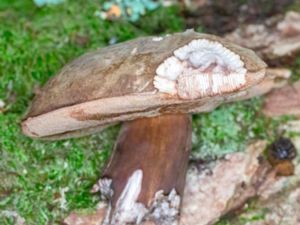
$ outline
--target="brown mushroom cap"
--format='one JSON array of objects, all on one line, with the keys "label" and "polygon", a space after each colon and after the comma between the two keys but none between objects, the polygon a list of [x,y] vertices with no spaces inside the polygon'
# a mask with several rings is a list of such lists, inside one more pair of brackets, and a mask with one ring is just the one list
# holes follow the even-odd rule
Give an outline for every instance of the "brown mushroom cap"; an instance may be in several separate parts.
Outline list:
[{"label": "brown mushroom cap", "polygon": [[[27,115],[22,124],[23,132],[27,135],[33,137],[45,137],[55,139],[66,137],[79,136],[94,132],[111,123],[143,117],[157,116],[168,113],[191,113],[208,111],[222,103],[232,101],[236,95],[240,96],[243,91],[261,81],[265,73],[266,64],[257,57],[253,51],[235,45],[221,38],[211,35],[197,33],[192,30],[159,38],[151,37],[141,38],[100,49],[82,56],[65,66],[56,76],[51,79],[35,97]],[[205,39],[218,42],[233,52],[239,55],[247,70],[245,87],[233,92],[220,95],[188,100],[168,95],[157,91],[153,85],[153,81],[157,67],[177,49],[196,39]]]}]

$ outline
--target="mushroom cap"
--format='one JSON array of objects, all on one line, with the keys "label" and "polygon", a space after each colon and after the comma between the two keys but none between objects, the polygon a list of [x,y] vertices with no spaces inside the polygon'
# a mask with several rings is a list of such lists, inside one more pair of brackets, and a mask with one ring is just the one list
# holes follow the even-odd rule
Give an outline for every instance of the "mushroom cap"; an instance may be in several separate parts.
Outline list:
[{"label": "mushroom cap", "polygon": [[[188,29],[188,31],[162,37],[145,37],[106,47],[84,55],[67,64],[58,74],[48,81],[44,87],[36,95],[22,124],[22,131],[29,136],[39,138],[58,139],[89,134],[95,132],[112,123],[144,117],[150,117],[170,113],[195,113],[209,111],[224,102],[234,101],[235,96],[240,96],[249,88],[260,82],[264,78],[266,65],[263,61],[259,59],[253,51],[235,45],[224,39],[211,35],[197,33]],[[157,91],[153,84],[157,67],[173,54],[175,50],[197,39],[205,39],[220,43],[226,48],[240,56],[246,70],[246,84],[239,89],[228,93],[194,99],[184,99]]]}]

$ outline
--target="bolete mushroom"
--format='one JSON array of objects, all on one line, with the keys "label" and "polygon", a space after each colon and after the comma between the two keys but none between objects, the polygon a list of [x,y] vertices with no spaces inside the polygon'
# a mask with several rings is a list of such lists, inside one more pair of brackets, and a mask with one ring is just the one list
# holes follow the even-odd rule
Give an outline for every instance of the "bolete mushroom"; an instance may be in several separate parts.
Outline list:
[{"label": "bolete mushroom", "polygon": [[121,129],[113,154],[95,189],[99,189],[104,197],[109,200],[110,206],[104,224],[122,225],[129,223],[139,224],[142,220],[150,220],[158,224],[177,224],[191,141],[191,119],[189,114],[210,111],[222,103],[234,101],[248,95],[247,91],[264,79],[266,65],[250,50],[240,47],[214,35],[200,34],[190,30],[185,32],[163,37],[151,37],[141,38],[104,48],[82,56],[67,65],[53,78],[45,86],[35,97],[29,112],[22,125],[24,134],[35,138],[58,139],[83,135],[99,130],[110,124],[122,121],[126,121]]}]

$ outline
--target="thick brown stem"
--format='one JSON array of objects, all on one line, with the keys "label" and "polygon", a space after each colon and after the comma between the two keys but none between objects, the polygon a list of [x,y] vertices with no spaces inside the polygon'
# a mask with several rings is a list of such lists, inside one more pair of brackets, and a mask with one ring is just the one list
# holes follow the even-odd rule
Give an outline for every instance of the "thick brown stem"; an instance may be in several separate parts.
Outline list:
[{"label": "thick brown stem", "polygon": [[103,177],[99,182],[99,188],[102,193],[110,202],[110,208],[104,224],[119,225],[130,223],[134,223],[138,224],[142,221],[148,220],[153,221],[157,224],[177,224],[181,199],[183,192],[188,161],[189,152],[191,145],[191,120],[190,116],[182,114],[168,115],[151,118],[146,118],[124,123],[122,127],[112,156],[108,164],[103,173]]}]

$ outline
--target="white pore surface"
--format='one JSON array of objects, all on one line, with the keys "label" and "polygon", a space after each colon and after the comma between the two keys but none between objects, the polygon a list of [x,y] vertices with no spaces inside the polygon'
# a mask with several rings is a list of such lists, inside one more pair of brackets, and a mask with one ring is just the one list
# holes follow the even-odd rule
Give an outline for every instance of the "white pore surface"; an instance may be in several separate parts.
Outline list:
[{"label": "white pore surface", "polygon": [[142,185],[143,174],[142,170],[136,170],[131,176],[128,180],[126,185],[121,195],[116,204],[116,208],[112,217],[110,225],[125,225],[129,223],[141,224],[140,223],[144,216],[147,212],[148,211],[143,204],[137,202],[138,197],[141,191]]},{"label": "white pore surface", "polygon": [[247,72],[241,59],[240,56],[231,51],[218,42],[202,39],[192,41],[188,44],[174,51],[174,55],[166,59],[163,63],[158,66],[154,80],[154,85],[159,91],[173,95],[177,95],[181,98],[186,99],[192,99],[220,94],[236,90],[243,86],[246,82],[245,76]]}]

